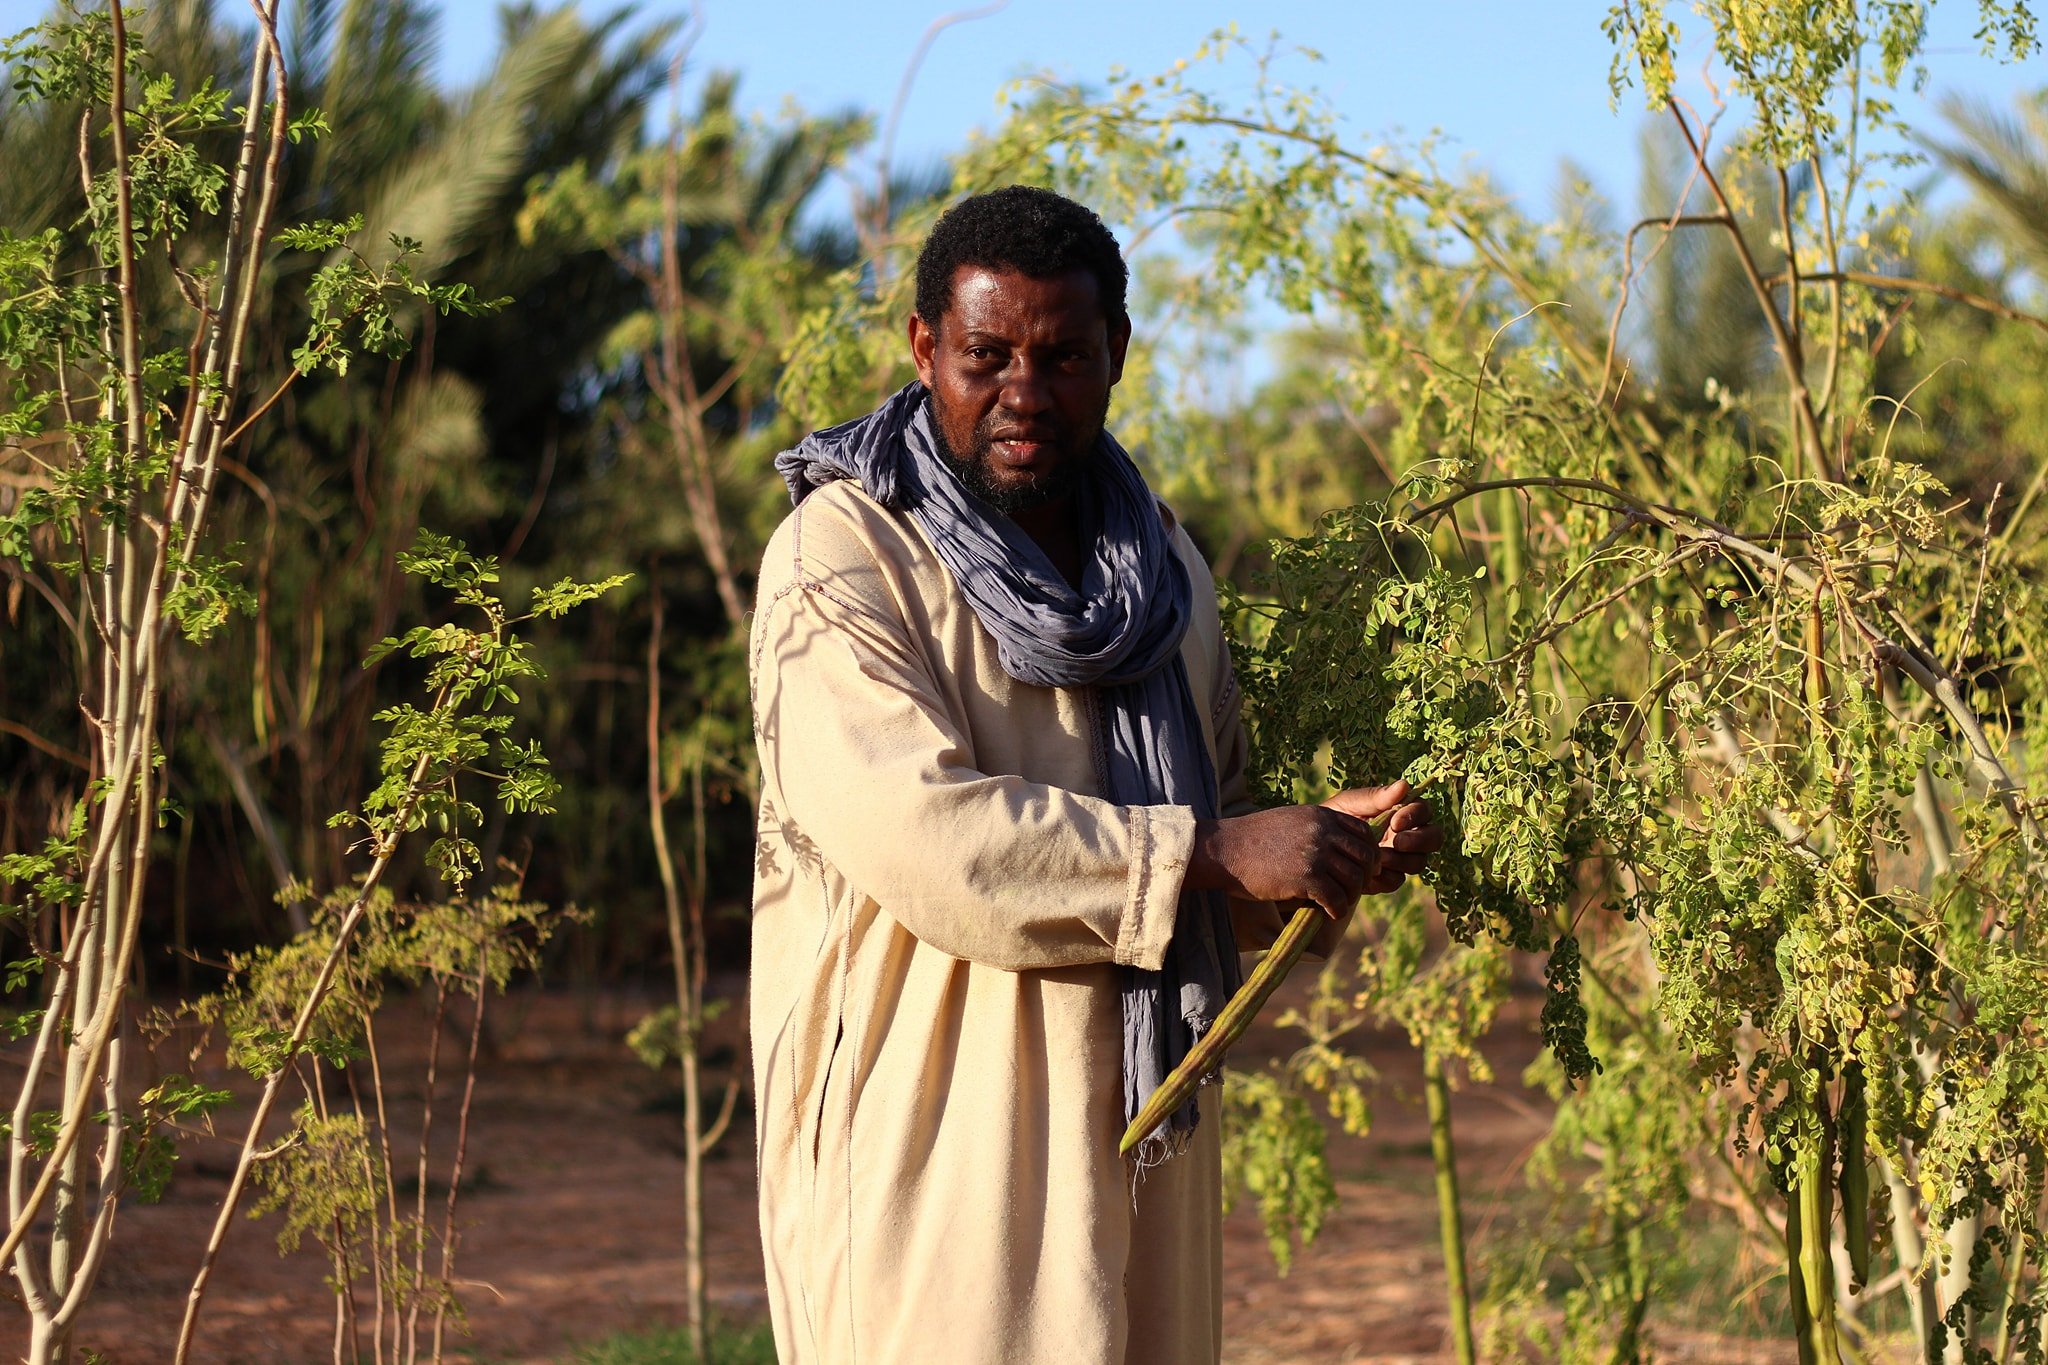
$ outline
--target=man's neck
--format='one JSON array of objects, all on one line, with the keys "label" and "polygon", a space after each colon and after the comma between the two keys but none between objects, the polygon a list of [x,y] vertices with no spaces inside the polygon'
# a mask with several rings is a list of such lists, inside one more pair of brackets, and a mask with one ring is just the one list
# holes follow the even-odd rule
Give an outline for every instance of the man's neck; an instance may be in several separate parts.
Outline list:
[{"label": "man's neck", "polygon": [[1070,497],[1063,497],[1029,510],[1012,514],[1012,519],[1045,553],[1068,584],[1079,591],[1086,558],[1079,531],[1074,500]]}]

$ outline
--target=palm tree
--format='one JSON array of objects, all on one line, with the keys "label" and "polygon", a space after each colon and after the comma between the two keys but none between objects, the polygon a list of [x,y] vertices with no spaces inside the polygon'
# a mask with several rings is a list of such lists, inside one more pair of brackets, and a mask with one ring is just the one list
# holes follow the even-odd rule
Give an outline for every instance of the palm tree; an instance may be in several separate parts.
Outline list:
[{"label": "palm tree", "polygon": [[[409,319],[411,354],[295,382],[231,464],[220,511],[235,526],[258,605],[252,624],[203,658],[186,681],[182,757],[194,793],[235,841],[252,836],[270,887],[341,880],[344,848],[325,816],[352,803],[368,769],[371,720],[383,695],[380,671],[354,667],[364,645],[387,634],[414,605],[395,559],[423,521],[499,550],[533,538],[528,504],[547,491],[566,433],[558,399],[623,302],[601,257],[576,261],[521,246],[510,224],[525,183],[564,159],[604,155],[635,140],[669,34],[664,25],[628,31],[624,14],[586,23],[570,10],[507,9],[493,69],[470,90],[446,95],[431,84],[432,12],[407,0],[307,0],[291,29],[297,102],[322,110],[331,131],[295,150],[282,213],[289,219],[363,217],[352,246],[375,261],[392,255],[394,236],[425,243],[413,266],[426,279],[465,279],[487,295],[519,297],[494,317],[448,323],[429,315]],[[291,341],[305,329],[304,287],[322,260],[284,252],[271,263],[275,303],[255,344],[255,363],[273,385],[291,378]]]},{"label": "palm tree", "polygon": [[2048,482],[2048,387],[2040,380],[2048,324],[2026,314],[2041,314],[2041,281],[2048,276],[2048,91],[2018,98],[2008,110],[1976,98],[1949,95],[1938,106],[1949,136],[1924,140],[1935,161],[1970,190],[1966,203],[1937,217],[1915,243],[1916,273],[1941,284],[1950,296],[1916,310],[1924,350],[1971,362],[1947,367],[1914,401],[1917,428],[1906,435],[1947,482],[1986,503],[1999,491],[2000,542],[2017,554],[2040,556],[2048,545],[2042,514]]},{"label": "palm tree", "polygon": [[[414,266],[430,279],[462,280],[506,304],[486,318],[406,317],[410,354],[293,379],[291,352],[306,325],[304,286],[326,261],[303,252],[275,251],[249,360],[259,393],[293,381],[226,463],[217,516],[257,608],[179,666],[166,733],[180,821],[171,894],[150,906],[150,940],[215,953],[302,926],[300,907],[272,908],[273,892],[299,878],[317,887],[345,878],[344,842],[325,820],[354,801],[368,772],[374,715],[400,680],[355,666],[364,648],[418,609],[394,558],[424,523],[506,556],[513,579],[665,562],[669,659],[682,663],[727,634],[773,506],[766,456],[790,433],[773,396],[782,353],[821,281],[855,258],[851,228],[815,222],[804,210],[866,123],[849,115],[764,126],[740,114],[731,77],[712,78],[677,120],[676,143],[646,134],[648,110],[671,70],[674,27],[516,4],[503,10],[494,67],[465,91],[435,88],[433,10],[416,0],[287,0],[286,45],[295,108],[318,109],[329,131],[288,148],[279,220],[364,218],[352,245],[376,258],[396,234],[424,244]],[[559,664],[568,691],[530,719],[552,743],[567,791],[535,861],[534,894],[610,907],[572,941],[580,972],[598,972],[603,954],[638,956],[649,854],[633,835],[642,739],[616,712],[637,674],[616,612],[597,611],[536,644]],[[55,585],[0,567],[0,853],[36,844],[80,793],[84,739],[74,705],[78,614]],[[693,314],[673,365],[631,340],[664,312],[639,268],[660,258],[662,232],[605,240],[519,231],[529,186],[555,183],[569,167],[621,192],[657,199],[668,167],[677,173],[675,228],[665,235]],[[76,220],[84,205],[75,177],[76,115],[0,96],[0,222],[16,234]],[[155,62],[187,85],[232,82],[250,38],[213,0],[160,0],[143,23]],[[523,819],[493,814],[486,854],[523,846]],[[662,377],[694,391],[678,446]],[[713,831],[713,864],[747,839],[737,820]]]},{"label": "palm tree", "polygon": [[2002,241],[2038,275],[2048,275],[2048,91],[2017,99],[2011,112],[2001,111],[1980,99],[1951,94],[1940,102],[1939,111],[1958,140],[1929,144],[1943,165],[1970,186],[1982,211],[1999,226]]}]

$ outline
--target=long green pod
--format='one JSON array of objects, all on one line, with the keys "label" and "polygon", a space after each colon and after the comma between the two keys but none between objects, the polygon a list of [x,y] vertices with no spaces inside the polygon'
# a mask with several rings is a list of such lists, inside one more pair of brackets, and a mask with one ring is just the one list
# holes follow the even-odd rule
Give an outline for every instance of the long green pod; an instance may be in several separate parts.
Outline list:
[{"label": "long green pod", "polygon": [[1867,1142],[1867,1099],[1862,1064],[1853,1062],[1844,1068],[1844,1094],[1838,1118],[1840,1175],[1839,1180],[1844,1236],[1851,1272],[1851,1289],[1860,1294],[1869,1281],[1871,1242],[1868,1215],[1871,1188]]},{"label": "long green pod", "polygon": [[1792,1201],[1799,1213],[1800,1239],[1793,1271],[1803,1292],[1806,1321],[1816,1365],[1841,1365],[1834,1269],[1829,1251],[1833,1222],[1835,1141],[1824,1088],[1820,1090],[1802,1124],[1813,1144],[1794,1153]]},{"label": "long green pod", "polygon": [[1226,1005],[1206,1034],[1155,1091],[1123,1134],[1119,1151],[1127,1155],[1194,1092],[1202,1080],[1221,1064],[1224,1054],[1245,1032],[1260,1009],[1301,956],[1326,912],[1312,903],[1298,909],[1258,966]]},{"label": "long green pod", "polygon": [[1842,1359],[1838,1336],[1832,1262],[1829,1253],[1832,1184],[1822,1163],[1827,1153],[1823,1152],[1818,1159],[1803,1159],[1799,1164],[1799,1186],[1796,1192],[1802,1230],[1799,1267],[1814,1357],[1819,1365],[1839,1365]]},{"label": "long green pod", "polygon": [[1815,1335],[1806,1288],[1806,1266],[1802,1189],[1795,1159],[1792,1185],[1788,1193],[1784,1236],[1788,1265],[1787,1285],[1793,1333],[1800,1365],[1820,1365],[1815,1350]]}]

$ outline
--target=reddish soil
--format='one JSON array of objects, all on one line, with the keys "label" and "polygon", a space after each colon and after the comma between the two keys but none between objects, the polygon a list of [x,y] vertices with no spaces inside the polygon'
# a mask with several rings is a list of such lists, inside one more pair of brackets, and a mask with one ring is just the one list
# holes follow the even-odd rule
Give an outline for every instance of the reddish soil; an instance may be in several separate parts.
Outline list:
[{"label": "reddish soil", "polygon": [[[473,1334],[455,1354],[500,1364],[555,1361],[571,1344],[621,1329],[678,1323],[684,1311],[679,1122],[651,1104],[664,1085],[630,1057],[620,1040],[647,1002],[614,996],[596,1001],[590,1019],[569,996],[516,994],[495,1008],[495,1047],[480,1067],[469,1161],[481,1182],[463,1197],[459,1269]],[[1234,1211],[1226,1229],[1226,1358],[1241,1365],[1306,1365],[1446,1359],[1442,1268],[1417,1058],[1401,1035],[1381,1035],[1367,1045],[1383,1080],[1371,1134],[1331,1140],[1343,1204],[1285,1279],[1277,1275],[1249,1200]],[[169,1360],[185,1295],[229,1172],[230,1143],[203,1139],[185,1142],[179,1172],[162,1203],[124,1207],[99,1293],[77,1337],[113,1365],[158,1365]],[[197,1359],[222,1365],[313,1365],[330,1359],[334,1314],[318,1249],[278,1255],[275,1216],[236,1226],[208,1297]],[[1512,1224],[1504,1214],[1526,1193],[1520,1167],[1545,1126],[1548,1100],[1518,1082],[1536,1047],[1532,1011],[1518,1005],[1495,1035],[1496,1084],[1463,1088],[1453,1102],[1469,1228],[1480,1242]],[[711,1298],[721,1315],[751,1320],[764,1312],[748,1122],[743,1115],[706,1176]],[[418,1114],[425,1011],[409,1001],[389,1006],[380,1025],[386,1075],[407,1078],[395,1087],[394,1126]],[[1790,1353],[1705,1334],[1658,1332],[1659,1356],[1774,1365]],[[1239,1055],[1276,1053],[1289,1044],[1276,1030],[1258,1030]],[[10,1317],[0,1351],[12,1358],[24,1338],[19,1317]],[[453,1096],[444,1088],[438,1134],[452,1139]],[[738,1044],[738,1019],[721,1020],[713,1046]]]}]

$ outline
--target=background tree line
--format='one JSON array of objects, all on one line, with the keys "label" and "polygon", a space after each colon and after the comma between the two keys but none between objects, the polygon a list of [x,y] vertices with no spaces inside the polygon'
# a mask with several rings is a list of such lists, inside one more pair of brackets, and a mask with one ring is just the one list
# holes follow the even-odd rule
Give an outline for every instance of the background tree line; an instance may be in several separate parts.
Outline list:
[{"label": "background tree line", "polygon": [[[464,280],[506,306],[481,317],[420,315],[413,353],[295,382],[231,451],[218,509],[255,604],[218,646],[181,662],[165,735],[181,819],[167,824],[139,962],[150,976],[207,981],[203,960],[305,927],[305,907],[279,893],[294,879],[328,885],[342,876],[344,836],[325,821],[365,787],[373,770],[371,716],[395,687],[359,651],[421,605],[395,559],[424,525],[500,554],[515,584],[630,571],[639,577],[610,604],[540,639],[558,681],[521,720],[545,740],[565,785],[562,813],[545,823],[493,817],[485,852],[532,864],[532,894],[592,912],[555,947],[577,981],[647,976],[662,954],[659,880],[645,826],[645,661],[655,591],[664,599],[664,731],[678,754],[708,718],[732,762],[743,766],[744,682],[729,639],[750,592],[750,565],[784,505],[768,461],[814,423],[849,415],[905,372],[900,356],[793,407],[775,393],[783,361],[843,271],[887,267],[891,226],[927,223],[950,186],[944,168],[870,186],[872,119],[860,112],[764,120],[739,113],[737,73],[712,74],[679,107],[677,26],[512,5],[491,70],[466,91],[434,85],[434,11],[402,0],[316,0],[291,13],[285,32],[299,103],[320,109],[332,132],[289,151],[284,216],[364,217],[366,241],[396,232],[429,244],[423,276]],[[1217,369],[1253,337],[1242,308],[1190,320],[1184,265],[1159,254],[1139,257],[1146,348],[1119,421],[1225,576],[1246,582],[1270,536],[1304,534],[1321,514],[1390,487],[1389,437],[1404,417],[1396,395],[1346,385],[1339,349],[1313,326],[1277,337],[1272,368],[1247,392],[1218,390]],[[1921,388],[1897,438],[1975,502],[2034,500],[2048,440],[2048,390],[2039,377],[2036,328],[1936,297],[1916,296],[1877,358],[1881,370],[1931,352],[1951,361]],[[2048,258],[2048,111],[1984,108],[1958,99],[1928,136],[1932,160],[1970,190],[1914,221],[1906,273],[1985,299],[2025,299]],[[87,779],[77,705],[78,613],[61,586],[7,563],[0,675],[0,854],[36,846],[63,818]],[[1769,381],[1769,335],[1724,241],[1679,237],[1652,259],[1629,338],[1638,375],[1683,410]],[[81,214],[71,110],[0,102],[0,221],[24,236]],[[234,83],[251,38],[238,19],[209,0],[170,0],[145,12],[153,52],[180,81]],[[746,894],[750,837],[741,804],[715,800],[709,854],[714,898],[730,911]],[[278,274],[251,356],[267,378],[282,379],[305,321],[296,282]],[[1563,219],[1591,250],[1616,239],[1620,212],[1566,166],[1557,191]],[[1688,169],[1671,136],[1645,132],[1643,197],[1669,197]],[[858,174],[850,212],[820,207],[834,176]],[[736,963],[743,924],[713,917],[721,954]],[[18,460],[1,470],[0,499],[34,476]],[[713,794],[742,791],[736,771]]]},{"label": "background tree line", "polygon": [[[429,245],[416,267],[425,279],[461,279],[505,306],[481,316],[407,315],[412,351],[292,381],[228,453],[216,515],[253,602],[214,649],[181,659],[165,722],[177,820],[166,821],[138,964],[155,981],[217,981],[201,962],[305,928],[308,910],[286,887],[344,880],[346,835],[326,821],[360,797],[375,773],[373,714],[407,685],[361,652],[425,606],[397,559],[424,526],[500,556],[515,592],[562,574],[635,573],[629,597],[536,641],[557,681],[520,722],[546,742],[566,786],[561,814],[547,826],[498,813],[482,837],[485,858],[531,864],[534,894],[592,912],[559,949],[577,980],[647,977],[662,957],[659,879],[647,836],[645,686],[652,593],[663,598],[670,742],[710,712],[730,718],[745,698],[729,636],[750,588],[750,563],[777,513],[766,461],[794,430],[772,401],[778,345],[824,280],[857,252],[851,228],[813,227],[798,215],[867,132],[857,115],[760,124],[737,113],[734,76],[713,75],[673,117],[673,148],[659,106],[674,96],[675,26],[526,6],[505,10],[495,64],[469,91],[436,88],[433,10],[404,0],[317,1],[287,11],[286,42],[296,104],[319,109],[330,131],[288,149],[279,213],[287,220],[362,218],[365,242],[401,235]],[[0,669],[4,794],[0,799],[0,853],[35,847],[67,818],[88,777],[79,710],[80,612],[61,581],[9,562]],[[0,222],[21,237],[78,220],[85,207],[76,169],[77,109],[9,98],[0,108]],[[141,16],[153,56],[184,87],[240,81],[251,37],[232,11],[204,0],[171,0]],[[284,384],[307,324],[304,286],[319,257],[278,255],[250,347],[259,392]],[[709,856],[723,905],[745,897],[749,819],[721,805]],[[8,460],[2,499],[36,479],[32,464]],[[720,919],[716,930],[730,955],[745,925]],[[417,866],[401,872],[399,890],[421,888]]]}]

